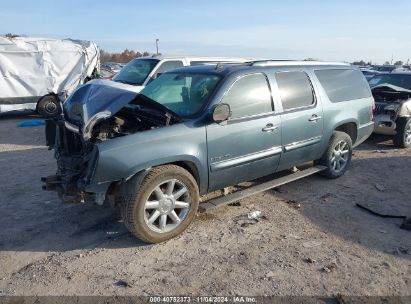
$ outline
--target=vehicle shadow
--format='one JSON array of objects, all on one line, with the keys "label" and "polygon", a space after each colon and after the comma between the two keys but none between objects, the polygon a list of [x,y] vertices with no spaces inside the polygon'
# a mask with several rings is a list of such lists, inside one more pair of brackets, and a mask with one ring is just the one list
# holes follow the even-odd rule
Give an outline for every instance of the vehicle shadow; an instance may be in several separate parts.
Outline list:
[{"label": "vehicle shadow", "polygon": [[0,213],[1,217],[0,224],[0,251],[63,251],[79,249],[127,247],[146,246],[143,242],[139,241],[128,232],[121,221],[118,209],[94,204],[65,204],[61,202],[56,193],[42,190],[41,176],[54,175],[56,168],[53,151],[48,151],[46,147],[42,148],[31,148],[28,143],[36,145],[37,141],[27,139],[24,144],[29,146],[20,145],[16,146],[0,142]]},{"label": "vehicle shadow", "polygon": [[301,204],[300,212],[315,225],[328,234],[332,234],[367,248],[383,253],[397,255],[411,260],[411,231],[400,229],[402,219],[383,218],[372,214],[356,206],[357,202],[379,213],[411,217],[411,189],[410,184],[411,172],[405,168],[411,168],[411,156],[398,156],[387,158],[382,157],[383,154],[375,153],[374,157],[367,158],[353,159],[350,170],[342,177],[334,180],[328,180],[323,177],[316,175],[291,183],[269,191],[274,196],[282,198],[286,201],[295,200]]},{"label": "vehicle shadow", "polygon": [[394,146],[393,141],[393,136],[384,135],[378,134],[373,133],[364,143],[359,146],[359,150],[373,151],[380,151],[391,150],[398,149]]}]

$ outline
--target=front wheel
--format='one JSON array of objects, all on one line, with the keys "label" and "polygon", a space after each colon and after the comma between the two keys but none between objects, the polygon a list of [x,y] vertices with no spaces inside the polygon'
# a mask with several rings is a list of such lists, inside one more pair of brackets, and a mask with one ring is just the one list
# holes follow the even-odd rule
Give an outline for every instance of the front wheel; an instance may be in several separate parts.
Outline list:
[{"label": "front wheel", "polygon": [[196,181],[190,173],[181,167],[173,165],[166,165],[151,169],[145,176],[137,176],[129,181],[125,189],[125,193],[120,206],[123,219],[128,230],[138,238],[149,243],[157,243],[165,241],[178,235],[184,231],[195,217],[199,203],[199,191]]},{"label": "front wheel", "polygon": [[397,134],[394,137],[393,141],[395,146],[399,148],[407,148],[411,146],[411,118],[401,117],[397,120],[396,126],[396,130]]},{"label": "front wheel", "polygon": [[344,175],[350,164],[352,156],[352,141],[349,135],[343,132],[338,131],[334,131],[327,149],[323,156],[317,163],[327,167],[321,174],[329,178],[334,179]]}]

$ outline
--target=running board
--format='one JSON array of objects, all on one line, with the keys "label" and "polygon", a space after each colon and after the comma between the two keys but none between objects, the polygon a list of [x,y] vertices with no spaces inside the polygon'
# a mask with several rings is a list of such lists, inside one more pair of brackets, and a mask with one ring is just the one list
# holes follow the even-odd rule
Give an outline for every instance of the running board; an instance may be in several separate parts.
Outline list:
[{"label": "running board", "polygon": [[301,170],[283,177],[277,178],[270,181],[255,185],[243,190],[237,191],[229,194],[225,196],[220,197],[206,201],[200,204],[199,211],[201,213],[212,211],[220,207],[225,206],[229,204],[258,193],[263,192],[268,190],[288,183],[322,171],[327,168],[324,166],[315,166],[307,169]]}]

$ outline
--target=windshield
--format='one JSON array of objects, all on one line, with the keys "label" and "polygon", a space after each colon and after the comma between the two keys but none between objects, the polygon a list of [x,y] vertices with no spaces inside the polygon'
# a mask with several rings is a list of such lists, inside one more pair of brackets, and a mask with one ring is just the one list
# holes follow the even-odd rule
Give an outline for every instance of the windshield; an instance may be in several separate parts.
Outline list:
[{"label": "windshield", "polygon": [[113,77],[113,81],[129,84],[136,85],[142,85],[146,79],[149,74],[157,64],[160,60],[152,59],[134,59],[124,66],[117,75]]},{"label": "windshield", "polygon": [[216,75],[198,74],[165,73],[152,82],[141,91],[141,94],[163,105],[180,116],[185,117],[196,114],[206,103],[208,99],[220,80],[220,76]]},{"label": "windshield", "polygon": [[386,83],[400,87],[411,90],[411,73],[410,75],[402,74],[385,74],[383,75],[377,75],[370,79],[369,83],[371,87],[374,87],[378,85]]}]

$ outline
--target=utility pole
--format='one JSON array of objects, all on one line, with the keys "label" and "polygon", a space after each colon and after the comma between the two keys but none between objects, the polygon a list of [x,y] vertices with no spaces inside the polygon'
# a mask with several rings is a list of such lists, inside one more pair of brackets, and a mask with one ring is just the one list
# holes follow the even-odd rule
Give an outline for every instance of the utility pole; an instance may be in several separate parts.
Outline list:
[{"label": "utility pole", "polygon": [[158,44],[159,40],[157,37],[156,42],[156,54],[159,55],[159,51]]}]

